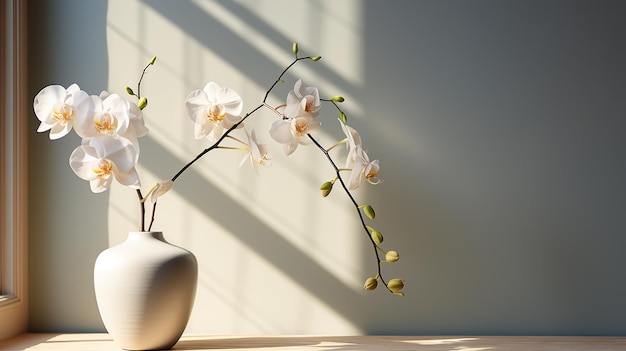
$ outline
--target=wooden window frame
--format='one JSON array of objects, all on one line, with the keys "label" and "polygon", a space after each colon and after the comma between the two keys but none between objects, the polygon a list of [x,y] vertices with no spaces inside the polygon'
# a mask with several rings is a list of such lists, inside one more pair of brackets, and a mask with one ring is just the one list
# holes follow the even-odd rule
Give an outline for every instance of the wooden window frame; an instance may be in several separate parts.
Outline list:
[{"label": "wooden window frame", "polygon": [[0,85],[0,111],[2,115],[0,121],[0,310],[0,340],[26,331],[28,318],[27,283],[27,234],[28,230],[27,205],[28,176],[27,171],[28,158],[27,141],[27,117],[29,116],[27,100],[27,20],[26,0],[5,0],[0,6]]}]

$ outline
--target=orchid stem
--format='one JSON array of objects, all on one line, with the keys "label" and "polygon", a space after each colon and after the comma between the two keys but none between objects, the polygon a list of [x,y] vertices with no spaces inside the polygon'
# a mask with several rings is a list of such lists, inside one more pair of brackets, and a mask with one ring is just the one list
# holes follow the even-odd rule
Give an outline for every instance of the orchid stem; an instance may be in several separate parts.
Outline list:
[{"label": "orchid stem", "polygon": [[377,263],[377,269],[378,275],[381,281],[387,288],[390,292],[394,292],[387,287],[387,284],[383,278],[382,273],[380,256],[378,251],[379,247],[378,246],[371,236],[364,218],[362,213],[360,209],[361,207],[357,202],[351,193],[340,174],[341,170],[336,164],[328,152],[311,134],[306,134],[312,141],[324,154],[336,172],[336,176],[345,192],[355,207],[360,220],[362,226],[367,236],[371,243],[372,243]]},{"label": "orchid stem", "polygon": [[139,199],[140,207],[140,224],[139,231],[143,232],[145,228],[145,203],[140,189],[136,189],[136,192]]}]

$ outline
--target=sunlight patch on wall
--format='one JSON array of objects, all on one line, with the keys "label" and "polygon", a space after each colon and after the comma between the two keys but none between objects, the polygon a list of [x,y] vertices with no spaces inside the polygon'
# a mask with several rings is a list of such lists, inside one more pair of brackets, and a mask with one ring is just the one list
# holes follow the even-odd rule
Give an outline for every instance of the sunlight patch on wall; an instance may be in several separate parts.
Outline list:
[{"label": "sunlight patch on wall", "polygon": [[[300,56],[322,56],[322,60],[314,64],[304,64],[296,66],[293,71],[306,82],[313,83],[322,91],[327,92],[327,97],[340,94],[350,101],[356,101],[356,97],[351,94],[355,89],[345,89],[346,85],[353,87],[363,86],[363,62],[359,57],[364,45],[361,35],[361,19],[362,5],[360,1],[344,1],[332,4],[312,2],[295,2],[281,3],[281,8],[270,1],[247,2],[243,1],[222,3],[218,2],[193,0],[193,3],[203,10],[214,20],[218,21],[231,30],[241,40],[280,66],[284,66],[293,59],[293,55],[286,44],[296,41],[300,43],[301,49]],[[363,114],[357,103],[347,108],[355,115]],[[328,71],[327,75],[320,75],[320,70]],[[335,42],[332,38],[342,38]]]}]

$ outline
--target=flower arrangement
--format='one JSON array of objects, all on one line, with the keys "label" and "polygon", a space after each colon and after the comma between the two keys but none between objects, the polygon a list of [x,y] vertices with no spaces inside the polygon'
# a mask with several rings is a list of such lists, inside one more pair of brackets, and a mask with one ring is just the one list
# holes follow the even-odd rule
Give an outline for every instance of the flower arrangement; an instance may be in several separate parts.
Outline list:
[{"label": "flower arrangement", "polygon": [[[366,279],[364,286],[365,290],[375,290],[379,281],[393,294],[403,296],[404,280],[398,278],[384,280],[381,264],[399,261],[399,253],[393,250],[385,251],[381,246],[383,235],[365,221],[376,218],[372,205],[358,203],[352,193],[365,182],[372,185],[381,184],[379,177],[380,166],[378,160],[371,161],[364,147],[359,133],[347,124],[347,116],[339,105],[345,99],[339,95],[322,99],[317,88],[305,85],[301,80],[296,81],[293,89],[288,93],[285,105],[271,106],[266,101],[276,85],[283,82],[282,77],[297,63],[304,60],[320,61],[321,56],[299,56],[298,44],[294,41],[292,49],[295,58],[279,75],[267,91],[261,103],[243,115],[243,102],[241,96],[233,90],[211,82],[189,94],[185,103],[188,114],[195,125],[194,134],[197,139],[207,138],[212,144],[180,169],[170,180],[157,183],[144,194],[141,189],[140,178],[135,167],[139,160],[140,148],[138,139],[150,132],[145,124],[142,111],[148,104],[147,98],[141,95],[141,83],[149,67],[155,65],[156,57],[152,58],[144,68],[135,90],[126,86],[126,92],[138,101],[131,102],[114,93],[104,91],[98,95],[91,95],[81,90],[76,83],[66,88],[59,85],[50,85],[44,88],[35,96],[33,105],[35,114],[40,121],[38,132],[48,132],[51,140],[59,139],[74,130],[82,139],[81,144],[70,154],[69,165],[77,176],[89,182],[91,190],[95,193],[106,191],[114,180],[137,191],[140,210],[139,231],[151,230],[155,217],[158,198],[167,192],[181,175],[198,160],[212,150],[221,149],[232,149],[245,151],[240,166],[249,161],[257,173],[260,166],[269,166],[271,162],[267,146],[259,142],[256,132],[245,129],[244,121],[263,108],[269,109],[279,117],[270,124],[269,133],[270,137],[283,146],[286,155],[291,155],[299,145],[314,145],[323,153],[335,170],[333,178],[320,186],[322,196],[327,197],[338,182],[355,207],[364,232],[374,248],[377,270],[375,275]],[[340,126],[346,138],[327,148],[321,145],[315,135],[321,124],[317,119],[323,104],[329,104],[338,111]],[[331,155],[331,151],[342,144],[348,145],[344,165],[340,167]],[[151,217],[147,224],[146,204],[151,205]],[[242,130],[245,137],[235,137],[234,133]],[[226,139],[237,146],[225,145]]]}]

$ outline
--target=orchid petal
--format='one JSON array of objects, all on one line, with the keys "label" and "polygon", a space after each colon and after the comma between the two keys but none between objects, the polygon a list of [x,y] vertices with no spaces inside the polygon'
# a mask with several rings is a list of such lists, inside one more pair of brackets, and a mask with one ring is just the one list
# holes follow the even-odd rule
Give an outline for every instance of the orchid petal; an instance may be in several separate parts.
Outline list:
[{"label": "orchid petal", "polygon": [[81,145],[72,152],[70,156],[70,167],[79,178],[90,181],[97,178],[96,174],[93,171],[94,167],[93,165],[98,162],[98,158],[96,150],[93,146],[85,145]]},{"label": "orchid petal", "polygon": [[90,181],[90,187],[93,193],[100,193],[106,191],[111,186],[113,178],[109,176],[109,178],[100,179],[100,178],[95,179]]},{"label": "orchid petal", "polygon": [[166,181],[160,182],[154,186],[149,195],[150,195],[150,200],[152,203],[156,203],[158,198],[168,192],[173,186],[174,182],[170,180]]},{"label": "orchid petal", "polygon": [[52,85],[44,88],[35,96],[33,106],[35,113],[36,117],[42,122],[46,122],[50,119],[52,111],[54,105],[65,100],[66,91],[65,88],[59,85]]},{"label": "orchid petal", "polygon": [[114,175],[116,180],[121,184],[129,187],[135,189],[140,189],[140,182],[138,174],[135,168],[133,166],[131,169],[125,172],[119,172],[114,167]]},{"label": "orchid petal", "polygon": [[269,133],[272,138],[277,142],[283,144],[291,143],[295,139],[291,131],[291,121],[287,120],[277,120],[272,122]]}]

